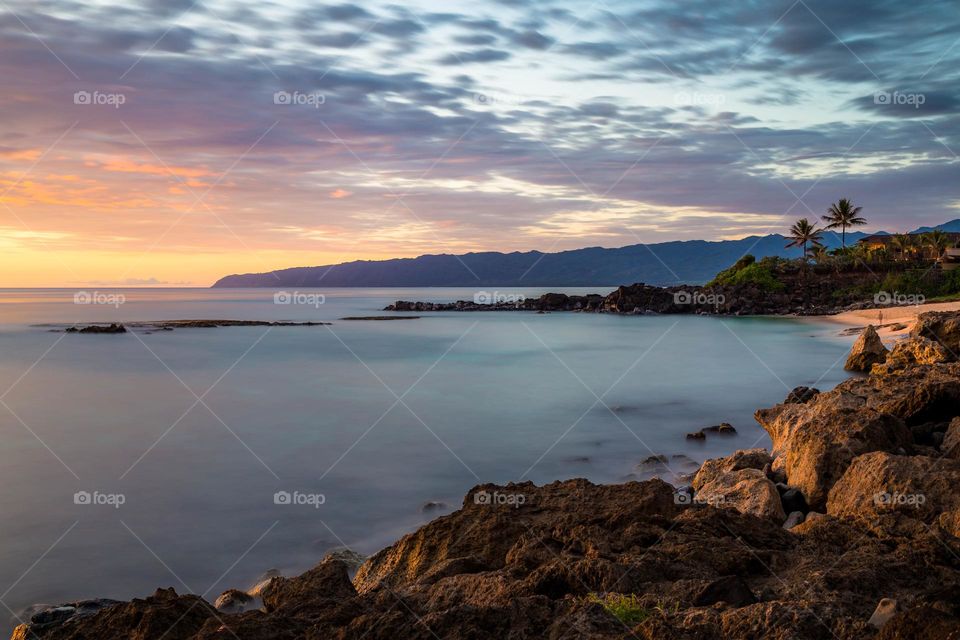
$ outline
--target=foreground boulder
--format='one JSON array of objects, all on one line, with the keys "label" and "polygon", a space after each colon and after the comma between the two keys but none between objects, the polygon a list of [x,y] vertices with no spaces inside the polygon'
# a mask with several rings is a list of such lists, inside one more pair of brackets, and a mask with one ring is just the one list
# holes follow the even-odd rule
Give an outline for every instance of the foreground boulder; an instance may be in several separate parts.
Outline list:
[{"label": "foreground boulder", "polygon": [[692,485],[695,490],[700,490],[704,485],[713,481],[725,474],[745,469],[752,469],[761,470],[773,460],[765,449],[754,448],[756,449],[739,450],[726,457],[707,460],[702,464],[693,481]]},{"label": "foreground boulder", "polygon": [[786,518],[776,486],[760,469],[741,469],[740,470],[722,474],[702,485],[695,496],[698,502],[714,505],[719,508],[734,509],[739,512],[782,523]]},{"label": "foreground boulder", "polygon": [[876,331],[872,325],[868,325],[863,331],[853,346],[844,367],[847,371],[869,372],[874,365],[883,363],[886,359],[888,352]]},{"label": "foreground boulder", "polygon": [[784,471],[789,485],[800,490],[813,510],[822,510],[831,487],[839,479],[855,456],[875,450],[895,451],[912,443],[911,433],[901,418],[869,406],[865,398],[843,388],[843,384],[832,391],[820,394],[806,404],[782,404],[770,409],[758,411],[756,417],[772,438],[777,467]]},{"label": "foreground boulder", "polygon": [[[801,490],[813,510],[823,511],[828,491],[840,477],[854,457],[873,451],[906,454],[919,447],[934,447],[952,419],[960,413],[960,363],[909,366],[894,375],[875,375],[847,380],[828,392],[821,393],[805,404],[783,404],[756,412],[755,417],[773,440],[774,467],[786,474],[786,483]],[[937,449],[931,448],[927,453],[938,453]]]},{"label": "foreground boulder", "polygon": [[[873,518],[881,515],[897,513],[928,524],[936,523],[942,514],[960,509],[960,494],[955,490],[960,484],[960,461],[956,460],[923,456],[901,456],[880,452],[875,452],[855,458],[842,477],[831,489],[827,506],[829,515]],[[960,532],[949,531],[957,536]]]}]

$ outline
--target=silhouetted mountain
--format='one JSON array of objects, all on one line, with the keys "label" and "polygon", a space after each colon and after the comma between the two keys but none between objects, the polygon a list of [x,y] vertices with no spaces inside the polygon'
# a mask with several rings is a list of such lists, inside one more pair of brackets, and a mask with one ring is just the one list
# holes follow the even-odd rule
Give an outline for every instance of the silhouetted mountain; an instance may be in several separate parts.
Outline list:
[{"label": "silhouetted mountain", "polygon": [[960,232],[960,219],[955,219],[934,227],[922,227],[910,232],[911,234],[926,233],[935,230],[940,230],[946,232]]},{"label": "silhouetted mountain", "polygon": [[[747,253],[760,256],[800,257],[800,249],[785,249],[786,239],[778,234],[724,241],[680,241],[612,248],[593,247],[554,253],[543,253],[538,251],[505,253],[493,252],[471,253],[457,256],[445,254],[376,261],[356,261],[334,265],[292,268],[265,273],[227,276],[215,283],[213,287],[313,287],[550,286],[608,286],[637,282],[659,285],[703,283]],[[841,245],[839,237],[829,233],[824,236],[824,244],[831,248]],[[848,245],[869,234],[860,232],[847,232]]]}]

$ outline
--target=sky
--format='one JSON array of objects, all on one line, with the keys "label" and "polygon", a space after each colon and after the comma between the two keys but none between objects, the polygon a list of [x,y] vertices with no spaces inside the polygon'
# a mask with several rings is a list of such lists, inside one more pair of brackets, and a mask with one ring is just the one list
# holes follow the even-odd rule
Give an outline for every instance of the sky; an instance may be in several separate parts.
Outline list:
[{"label": "sky", "polygon": [[198,0],[0,0],[0,286],[208,285],[223,275],[354,260],[479,251],[549,251],[690,239],[722,239],[784,231],[798,217],[818,218],[840,196],[860,204],[872,230],[903,231],[960,217],[960,3],[952,1],[717,0],[475,0],[355,2]]}]

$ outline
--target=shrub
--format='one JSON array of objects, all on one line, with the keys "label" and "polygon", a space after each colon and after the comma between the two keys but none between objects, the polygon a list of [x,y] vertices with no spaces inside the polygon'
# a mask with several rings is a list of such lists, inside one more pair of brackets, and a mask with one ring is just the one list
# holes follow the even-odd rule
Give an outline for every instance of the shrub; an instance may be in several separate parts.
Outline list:
[{"label": "shrub", "polygon": [[739,259],[733,266],[720,272],[707,286],[720,286],[725,285],[730,286],[746,284],[754,284],[769,291],[778,291],[784,289],[784,284],[778,280],[775,274],[783,267],[781,258],[773,257],[763,258],[760,262],[756,262],[754,256],[748,254]]},{"label": "shrub", "polygon": [[641,604],[635,594],[629,594],[607,593],[602,596],[592,593],[587,596],[587,601],[599,604],[607,611],[627,626],[632,627],[643,622],[652,615],[652,610],[648,609]]}]

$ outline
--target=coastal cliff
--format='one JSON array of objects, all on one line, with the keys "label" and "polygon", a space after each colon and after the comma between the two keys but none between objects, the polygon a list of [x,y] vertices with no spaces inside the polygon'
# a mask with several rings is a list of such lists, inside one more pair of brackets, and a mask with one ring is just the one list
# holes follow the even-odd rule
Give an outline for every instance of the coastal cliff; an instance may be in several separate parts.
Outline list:
[{"label": "coastal cliff", "polygon": [[[364,561],[351,580],[349,558],[333,554],[299,577],[271,577],[252,594],[230,591],[214,604],[167,589],[127,603],[77,603],[39,613],[15,631],[13,639],[73,640],[103,638],[174,640],[514,638],[677,639],[943,639],[960,637],[960,416],[960,314],[922,314],[911,335],[867,373],[823,393],[800,387],[781,404],[757,411],[756,418],[774,441],[771,453],[756,448],[705,462],[688,487],[678,489],[660,480],[600,486],[578,478],[537,487],[531,483],[475,486],[458,511],[433,521]],[[238,601],[254,602],[253,611],[235,606]]]}]

